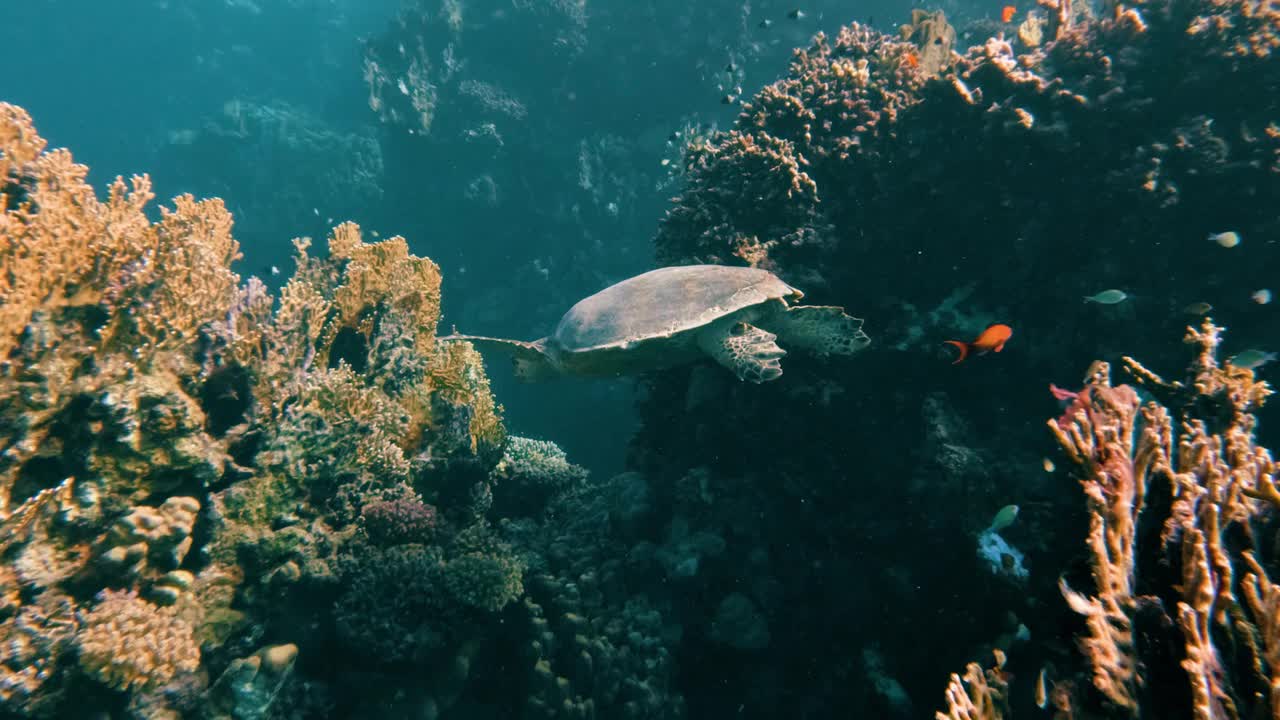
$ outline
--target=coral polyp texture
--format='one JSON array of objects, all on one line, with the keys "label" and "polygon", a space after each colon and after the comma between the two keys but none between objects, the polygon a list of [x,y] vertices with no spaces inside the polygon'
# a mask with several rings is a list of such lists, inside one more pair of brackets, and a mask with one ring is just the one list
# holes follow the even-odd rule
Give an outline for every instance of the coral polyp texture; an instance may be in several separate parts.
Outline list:
[{"label": "coral polyp texture", "polygon": [[107,685],[122,689],[141,689],[168,683],[180,674],[191,674],[199,668],[200,653],[194,639],[193,627],[173,612],[156,606],[138,597],[136,593],[104,590],[91,610],[85,614],[83,626],[77,634],[76,641],[80,666]]}]

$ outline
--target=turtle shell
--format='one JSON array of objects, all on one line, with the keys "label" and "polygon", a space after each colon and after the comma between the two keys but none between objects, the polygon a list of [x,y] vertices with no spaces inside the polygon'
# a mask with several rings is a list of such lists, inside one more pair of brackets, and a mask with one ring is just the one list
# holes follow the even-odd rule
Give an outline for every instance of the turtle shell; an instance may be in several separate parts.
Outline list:
[{"label": "turtle shell", "polygon": [[773,300],[799,299],[803,294],[768,271],[753,268],[712,265],[691,265],[661,268],[624,280],[578,302],[563,317],[550,338],[561,352],[575,354],[607,350],[625,350],[634,345],[678,336],[741,310]]}]

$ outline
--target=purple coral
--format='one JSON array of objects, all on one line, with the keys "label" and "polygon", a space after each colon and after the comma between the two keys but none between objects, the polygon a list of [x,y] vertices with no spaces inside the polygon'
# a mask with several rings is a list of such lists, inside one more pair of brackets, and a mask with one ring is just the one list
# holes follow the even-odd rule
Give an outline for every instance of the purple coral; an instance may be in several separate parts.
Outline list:
[{"label": "purple coral", "polygon": [[390,500],[382,500],[368,504],[363,509],[361,517],[361,525],[372,542],[380,546],[391,546],[404,544],[425,542],[431,538],[437,526],[438,516],[436,508],[413,497],[402,497]]}]

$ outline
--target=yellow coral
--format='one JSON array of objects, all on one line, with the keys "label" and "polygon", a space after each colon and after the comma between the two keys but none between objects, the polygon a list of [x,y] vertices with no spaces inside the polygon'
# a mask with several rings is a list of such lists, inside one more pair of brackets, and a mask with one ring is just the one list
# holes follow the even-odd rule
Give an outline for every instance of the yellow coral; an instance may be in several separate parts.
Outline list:
[{"label": "yellow coral", "polygon": [[98,603],[85,617],[84,627],[77,636],[80,666],[106,684],[119,689],[145,689],[164,685],[180,674],[194,672],[200,665],[200,652],[195,642],[193,627],[178,616],[174,608],[161,608],[139,598],[135,592],[105,590],[100,594]]}]

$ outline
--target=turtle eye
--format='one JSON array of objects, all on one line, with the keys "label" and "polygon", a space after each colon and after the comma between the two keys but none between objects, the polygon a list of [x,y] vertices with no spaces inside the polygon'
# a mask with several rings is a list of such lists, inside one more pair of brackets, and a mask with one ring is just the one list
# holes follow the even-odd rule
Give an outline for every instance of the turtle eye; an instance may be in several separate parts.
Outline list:
[{"label": "turtle eye", "polygon": [[741,336],[746,332],[747,328],[747,324],[744,322],[738,322],[733,325],[730,332],[732,336]]}]

